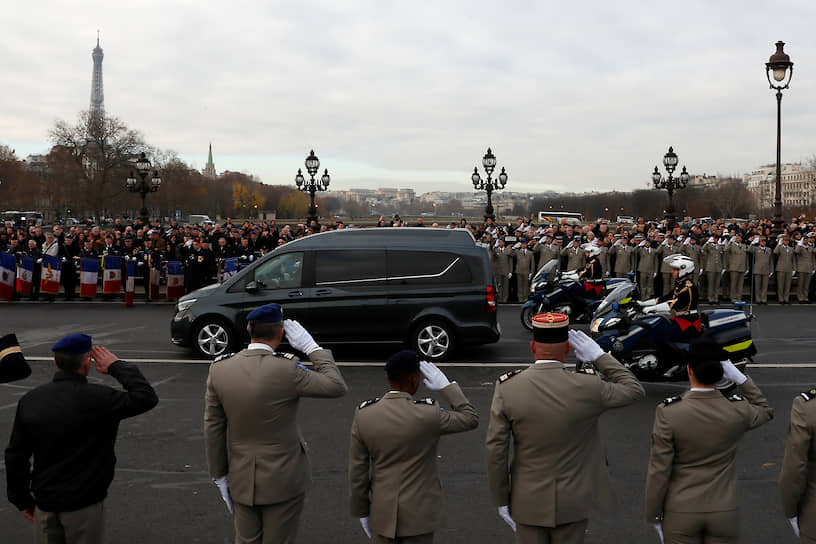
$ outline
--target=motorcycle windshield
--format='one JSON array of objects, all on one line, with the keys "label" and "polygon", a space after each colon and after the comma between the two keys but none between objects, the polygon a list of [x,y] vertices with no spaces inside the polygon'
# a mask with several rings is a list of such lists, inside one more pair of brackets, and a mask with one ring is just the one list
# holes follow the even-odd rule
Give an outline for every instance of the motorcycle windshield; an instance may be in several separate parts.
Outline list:
[{"label": "motorcycle windshield", "polygon": [[552,280],[553,277],[558,265],[558,259],[552,259],[539,269],[539,270],[533,278],[531,282],[533,285],[543,280]]},{"label": "motorcycle windshield", "polygon": [[613,288],[599,305],[594,314],[596,316],[602,316],[612,310],[614,304],[619,304],[625,299],[630,297],[636,286],[632,283],[624,283]]}]

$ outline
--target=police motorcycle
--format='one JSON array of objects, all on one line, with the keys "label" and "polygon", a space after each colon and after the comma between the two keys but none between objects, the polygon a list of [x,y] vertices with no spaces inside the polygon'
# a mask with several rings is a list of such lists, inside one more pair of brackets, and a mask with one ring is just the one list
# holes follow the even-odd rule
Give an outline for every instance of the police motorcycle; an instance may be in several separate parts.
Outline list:
[{"label": "police motorcycle", "polygon": [[[631,286],[621,285],[611,291],[597,307],[590,326],[590,332],[601,348],[609,352],[642,381],[682,380],[687,378],[686,368],[689,357],[690,341],[698,336],[710,338],[728,354],[728,358],[742,372],[756,351],[750,329],[750,322],[755,316],[744,311],[745,303],[736,303],[736,309],[713,309],[686,315],[674,315],[669,303],[648,304],[655,301],[631,303],[634,291]],[[686,256],[672,255],[664,260],[679,272],[678,276],[682,279],[693,274],[693,261]],[[722,382],[717,388],[727,389],[733,384]]]},{"label": "police motorcycle", "polygon": [[[556,312],[569,315],[571,322],[588,322],[597,307],[602,301],[605,294],[619,285],[630,285],[637,288],[630,278],[609,278],[604,281],[600,280],[594,284],[582,281],[577,271],[562,272],[558,270],[559,259],[553,259],[544,265],[531,279],[531,291],[526,302],[522,306],[520,316],[521,323],[527,330],[532,331],[532,317],[543,312]],[[583,246],[592,246],[592,250],[598,250],[597,246],[589,244]]]}]

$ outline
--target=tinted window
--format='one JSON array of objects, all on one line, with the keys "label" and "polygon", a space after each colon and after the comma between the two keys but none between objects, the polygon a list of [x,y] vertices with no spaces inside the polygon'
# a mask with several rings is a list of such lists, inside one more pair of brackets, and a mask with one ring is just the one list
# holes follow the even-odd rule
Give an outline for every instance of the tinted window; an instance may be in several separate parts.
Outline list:
[{"label": "tinted window", "polygon": [[315,267],[316,285],[345,285],[352,286],[356,284],[367,284],[386,281],[385,251],[377,250],[320,250],[315,253],[316,262]]},{"label": "tinted window", "polygon": [[465,258],[452,253],[412,251],[388,251],[388,272],[389,280],[410,284],[434,284],[445,283],[468,284],[472,281],[471,274]]},{"label": "tinted window", "polygon": [[301,252],[283,254],[273,258],[257,266],[254,273],[254,280],[260,288],[266,289],[297,288],[301,286],[301,282],[303,259],[303,253]]}]

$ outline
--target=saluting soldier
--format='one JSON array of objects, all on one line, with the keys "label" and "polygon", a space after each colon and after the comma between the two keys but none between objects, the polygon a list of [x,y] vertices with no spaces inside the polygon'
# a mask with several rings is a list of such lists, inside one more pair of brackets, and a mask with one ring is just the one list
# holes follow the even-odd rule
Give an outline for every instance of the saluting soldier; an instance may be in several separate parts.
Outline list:
[{"label": "saluting soldier", "polygon": [[[247,317],[251,343],[244,351],[212,363],[207,380],[204,419],[204,436],[209,471],[231,513],[234,505],[235,539],[237,543],[275,542],[288,544],[295,542],[299,518],[311,479],[306,444],[296,423],[300,397],[336,398],[345,395],[347,388],[329,350],[323,350],[297,321],[283,319],[283,310],[279,304],[268,304],[252,311]],[[276,353],[285,333],[290,346],[308,356],[313,366],[309,369],[300,363],[294,355]]]},{"label": "saluting soldier", "polygon": [[620,278],[626,278],[628,274],[634,271],[635,258],[636,254],[635,248],[628,243],[628,238],[622,237],[613,245],[612,252],[614,258],[614,267],[615,277]]},{"label": "saluting soldier", "polygon": [[656,252],[652,246],[652,242],[649,238],[639,242],[637,250],[638,260],[637,268],[638,274],[638,280],[641,298],[648,300],[654,296],[654,280],[657,271],[656,256]]},{"label": "saluting soldier", "polygon": [[800,241],[795,249],[796,261],[797,283],[797,299],[800,304],[809,304],[809,288],[814,268],[816,268],[816,259],[814,259],[814,254],[813,237],[807,236]]},{"label": "saluting soldier", "polygon": [[493,272],[497,290],[499,302],[507,303],[509,295],[509,280],[511,276],[513,260],[513,254],[511,249],[505,247],[505,242],[504,238],[499,238],[497,245],[493,250],[494,256],[494,265]]},{"label": "saluting soldier", "polygon": [[[701,248],[697,243],[697,237],[692,234],[687,237],[682,247],[681,254],[685,255],[693,260],[697,271],[701,270],[701,261],[702,259]],[[694,274],[691,278],[695,285],[699,284],[698,277],[699,279],[699,274]]]},{"label": "saluting soldier", "polygon": [[[349,454],[350,505],[351,514],[359,519],[364,531],[372,543],[420,544],[433,542],[433,533],[440,524],[442,495],[437,463],[437,445],[442,435],[472,430],[478,426],[478,415],[456,382],[452,382],[433,364],[420,360],[416,352],[405,349],[391,357],[385,367],[391,390],[382,397],[365,401],[356,410],[352,426]],[[432,399],[412,400],[423,380],[430,391],[440,391],[450,405],[450,410],[443,409]]]},{"label": "saluting soldier", "polygon": [[662,276],[662,295],[670,294],[673,288],[672,269],[666,260],[667,257],[682,253],[681,245],[676,243],[674,234],[668,234],[664,243],[657,248],[657,257],[662,260],[660,268],[660,272]]},{"label": "saluting soldier", "polygon": [[793,269],[794,271],[794,250],[790,245],[790,240],[788,235],[782,235],[781,240],[774,250],[774,254],[776,258],[774,269],[776,276],[778,300],[780,304],[789,304],[790,289]]},{"label": "saluting soldier", "polygon": [[575,236],[569,244],[561,250],[560,256],[567,258],[566,266],[565,270],[570,271],[580,271],[585,265],[585,255],[580,246],[580,236]]},{"label": "saluting soldier", "polygon": [[525,302],[528,297],[530,289],[530,281],[535,271],[534,266],[535,260],[533,252],[527,246],[527,238],[521,238],[520,243],[521,247],[514,250],[515,262],[515,267],[514,271],[517,283],[517,294],[519,302]]},{"label": "saluting soldier", "polygon": [[[582,543],[586,532],[588,511],[595,497],[608,497],[609,487],[607,467],[598,429],[598,419],[604,411],[630,404],[645,397],[645,391],[635,376],[581,331],[568,331],[568,315],[554,313],[534,315],[531,348],[536,360],[530,367],[502,375],[496,382],[486,440],[488,474],[493,502],[498,508],[499,515],[516,533],[516,541],[520,544],[547,542]],[[593,362],[605,379],[595,374],[565,371],[563,361],[572,345],[580,362]],[[510,460],[511,443],[514,456]]]},{"label": "saluting soldier", "polygon": [[703,262],[702,266],[705,273],[706,280],[707,298],[709,304],[716,305],[719,301],[719,295],[723,266],[723,258],[722,245],[719,244],[715,236],[711,236],[703,246],[702,250],[703,256]]},{"label": "saluting soldier", "polygon": [[603,270],[606,277],[610,276],[611,267],[610,258],[610,249],[608,240],[599,237],[597,244],[600,249],[600,253],[598,258]]},{"label": "saluting soldier", "polygon": [[553,259],[558,260],[560,256],[561,249],[558,245],[554,243],[553,236],[550,234],[545,234],[542,238],[540,243],[536,245],[533,251],[537,256],[537,266],[539,269],[545,265]]},{"label": "saluting soldier", "polygon": [[746,247],[742,242],[742,236],[738,232],[731,241],[727,244],[725,251],[727,255],[729,283],[729,296],[731,303],[741,301],[744,284],[745,275],[748,270],[747,253]]},{"label": "saluting soldier", "polygon": [[[657,408],[651,437],[652,443],[644,498],[646,519],[668,543],[707,542],[729,543],[738,541],[736,448],[744,433],[773,419],[773,411],[757,386],[727,359],[727,353],[712,340],[701,338],[691,343],[691,355],[687,370],[691,388],[686,394],[665,399]],[[724,377],[737,384],[739,392],[727,397],[714,387]]]},{"label": "saluting soldier", "polygon": [[755,239],[756,243],[751,245],[750,250],[753,260],[754,295],[757,302],[763,305],[767,304],[767,297],[769,278],[773,271],[773,255],[771,250],[767,245],[767,238],[764,236],[759,236]]},{"label": "saluting soldier", "polygon": [[784,513],[800,542],[807,544],[816,544],[816,503],[813,499],[816,488],[816,451],[812,446],[816,424],[816,402],[812,402],[816,395],[816,388],[798,394],[794,399],[791,410],[784,456],[780,472],[779,489]]}]

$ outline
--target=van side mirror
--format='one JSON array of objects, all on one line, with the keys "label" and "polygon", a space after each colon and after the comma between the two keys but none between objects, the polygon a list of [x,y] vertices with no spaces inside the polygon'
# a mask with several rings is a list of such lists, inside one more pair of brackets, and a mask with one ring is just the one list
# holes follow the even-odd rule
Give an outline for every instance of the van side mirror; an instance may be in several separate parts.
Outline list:
[{"label": "van side mirror", "polygon": [[255,281],[251,281],[247,283],[245,287],[245,291],[249,293],[255,293],[259,291],[259,287],[257,283]]}]

